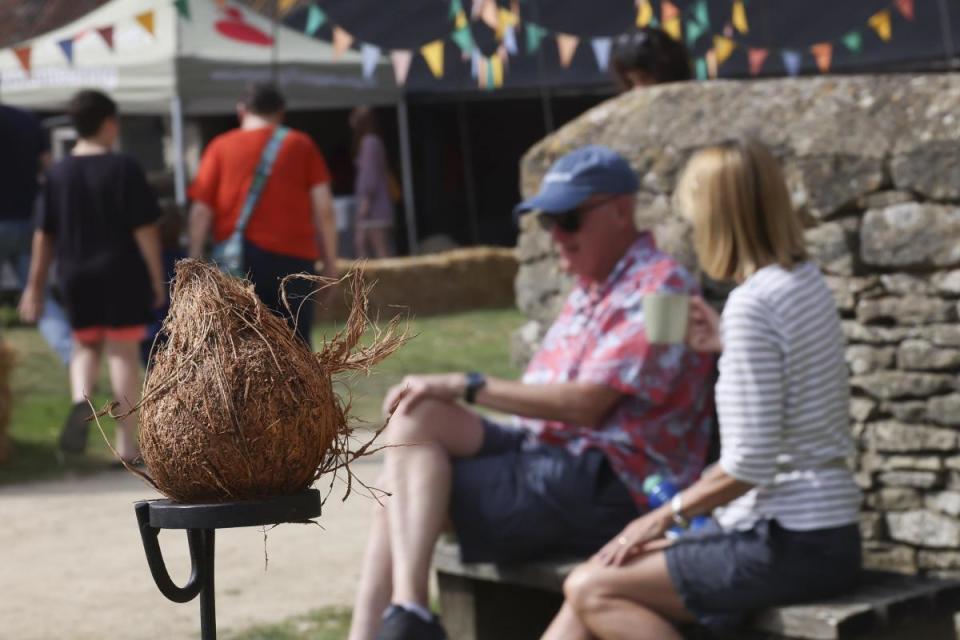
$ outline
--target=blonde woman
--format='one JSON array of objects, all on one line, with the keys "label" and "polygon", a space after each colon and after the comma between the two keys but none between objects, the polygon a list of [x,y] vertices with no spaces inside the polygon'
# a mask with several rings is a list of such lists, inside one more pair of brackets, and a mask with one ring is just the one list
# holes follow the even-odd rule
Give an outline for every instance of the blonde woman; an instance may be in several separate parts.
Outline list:
[{"label": "blonde woman", "polygon": [[[687,342],[696,350],[721,352],[716,397],[721,439],[720,461],[670,503],[634,520],[593,558],[576,569],[565,583],[566,603],[543,638],[551,640],[645,638],[660,640],[681,638],[674,625],[697,622],[718,631],[732,631],[752,609],[838,594],[856,584],[860,569],[860,541],[857,523],[860,494],[845,461],[852,448],[848,430],[849,393],[842,332],[834,303],[816,265],[808,260],[801,231],[777,162],[762,144],[748,140],[722,144],[698,152],[686,167],[677,189],[677,203],[693,224],[695,246],[703,269],[710,277],[737,282],[721,318],[701,299],[692,300]],[[707,527],[667,541],[664,533],[706,513],[714,516]]]}]

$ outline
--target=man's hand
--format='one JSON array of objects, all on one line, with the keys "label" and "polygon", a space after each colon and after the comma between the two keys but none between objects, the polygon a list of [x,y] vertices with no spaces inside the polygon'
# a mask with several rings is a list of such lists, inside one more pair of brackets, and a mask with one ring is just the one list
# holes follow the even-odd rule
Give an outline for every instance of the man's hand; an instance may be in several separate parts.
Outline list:
[{"label": "man's hand", "polygon": [[723,347],[720,334],[720,315],[700,296],[691,298],[689,309],[686,343],[694,351],[718,353],[722,351]]},{"label": "man's hand", "polygon": [[661,549],[667,545],[667,541],[663,541],[663,536],[672,523],[669,513],[662,509],[657,509],[634,520],[624,528],[622,532],[602,548],[593,558],[605,566],[622,566],[642,553]]},{"label": "man's hand", "polygon": [[153,309],[162,309],[167,303],[168,296],[166,283],[162,281],[152,281],[153,299]]},{"label": "man's hand", "polygon": [[418,375],[406,376],[401,383],[394,386],[387,392],[383,405],[383,412],[385,417],[391,416],[396,410],[401,401],[407,400],[406,409],[411,409],[420,401],[427,398],[448,402],[454,402],[463,397],[466,386],[466,375],[462,373]]},{"label": "man's hand", "polygon": [[41,291],[37,291],[35,287],[28,286],[23,292],[18,306],[19,316],[23,322],[32,324],[37,322],[42,313],[43,309],[44,298]]}]

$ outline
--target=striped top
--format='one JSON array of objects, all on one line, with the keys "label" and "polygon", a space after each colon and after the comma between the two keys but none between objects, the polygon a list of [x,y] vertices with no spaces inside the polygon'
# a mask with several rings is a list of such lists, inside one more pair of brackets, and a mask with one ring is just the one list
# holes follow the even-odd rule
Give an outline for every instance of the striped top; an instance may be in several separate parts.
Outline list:
[{"label": "striped top", "polygon": [[722,315],[721,330],[724,348],[720,360],[716,397],[721,439],[720,465],[727,474],[756,487],[714,514],[724,529],[744,528],[763,518],[777,519],[784,528],[805,531],[857,523],[861,494],[845,462],[852,449],[848,415],[849,401],[848,373],[844,359],[845,342],[834,300],[817,267],[808,261],[788,271],[775,264],[760,269],[732,292]]}]

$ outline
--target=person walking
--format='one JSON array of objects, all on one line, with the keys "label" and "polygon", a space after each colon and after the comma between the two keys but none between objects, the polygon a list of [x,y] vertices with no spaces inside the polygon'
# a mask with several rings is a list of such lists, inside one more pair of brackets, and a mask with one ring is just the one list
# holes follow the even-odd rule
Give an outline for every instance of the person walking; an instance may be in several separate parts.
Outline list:
[{"label": "person walking", "polygon": [[369,107],[357,107],[351,113],[350,122],[354,138],[353,145],[356,169],[355,190],[355,228],[354,235],[356,258],[383,258],[392,255],[392,232],[395,214],[390,188],[390,174],[384,145],[378,131],[375,114]]}]

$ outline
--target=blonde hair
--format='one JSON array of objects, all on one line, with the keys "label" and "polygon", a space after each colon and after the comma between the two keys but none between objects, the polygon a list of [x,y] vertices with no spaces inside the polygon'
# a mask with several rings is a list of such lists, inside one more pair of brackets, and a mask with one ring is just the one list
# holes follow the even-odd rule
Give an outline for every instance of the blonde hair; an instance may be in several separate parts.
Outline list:
[{"label": "blonde hair", "polygon": [[742,281],[762,267],[775,263],[788,270],[807,258],[802,227],[791,203],[779,164],[767,148],[757,141],[745,139],[712,146],[698,151],[686,165],[677,187],[675,197],[681,210],[693,222],[695,247],[702,269],[714,279]]}]

